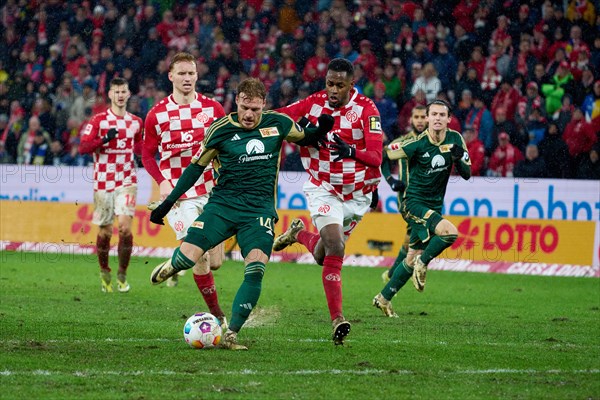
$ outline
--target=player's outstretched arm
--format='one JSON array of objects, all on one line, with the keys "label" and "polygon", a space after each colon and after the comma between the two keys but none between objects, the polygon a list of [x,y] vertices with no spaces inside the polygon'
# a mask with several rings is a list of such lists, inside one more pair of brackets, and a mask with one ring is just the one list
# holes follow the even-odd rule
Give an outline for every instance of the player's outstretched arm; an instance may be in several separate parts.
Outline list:
[{"label": "player's outstretched arm", "polygon": [[299,121],[299,125],[304,127],[304,137],[296,142],[295,143],[301,146],[313,146],[318,147],[324,145],[327,133],[334,127],[334,119],[331,115],[323,114],[318,117],[318,126],[311,125],[305,117]]},{"label": "player's outstretched arm", "polygon": [[151,212],[150,221],[156,224],[164,225],[163,219],[174,205],[177,200],[195,184],[202,174],[206,167],[197,163],[193,163],[187,166],[176,185],[171,192],[165,199],[156,209]]}]

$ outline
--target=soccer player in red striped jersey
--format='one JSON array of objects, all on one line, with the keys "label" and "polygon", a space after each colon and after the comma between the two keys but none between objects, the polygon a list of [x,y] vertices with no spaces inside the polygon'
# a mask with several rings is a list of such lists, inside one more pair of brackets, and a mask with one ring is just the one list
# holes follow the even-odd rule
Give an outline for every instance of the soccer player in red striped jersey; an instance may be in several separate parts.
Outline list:
[{"label": "soccer player in red striped jersey", "polygon": [[371,204],[372,196],[380,180],[380,167],[382,159],[383,135],[379,112],[372,100],[361,94],[354,88],[354,70],[351,62],[338,57],[329,63],[326,76],[326,88],[288,106],[276,110],[288,115],[295,121],[305,118],[314,125],[321,114],[332,115],[335,121],[333,129],[329,132],[326,143],[318,148],[310,146],[300,148],[302,163],[310,177],[303,188],[307,197],[312,220],[320,233],[316,234],[308,232],[300,219],[294,220],[289,229],[275,240],[274,250],[280,250],[297,241],[305,246],[313,255],[318,264],[323,266],[322,279],[333,328],[333,340],[336,345],[342,344],[345,337],[350,331],[350,324],[344,317],[342,311],[342,294],[341,273],[346,241]]},{"label": "soccer player in red striped jersey", "polygon": [[[161,200],[165,199],[176,185],[184,170],[190,163],[193,157],[200,149],[206,130],[215,119],[225,116],[224,108],[218,102],[195,91],[197,76],[197,66],[195,58],[189,53],[182,52],[175,55],[170,63],[168,76],[173,85],[173,92],[154,106],[148,113],[145,120],[145,134],[142,155],[143,165],[159,186]],[[202,211],[215,184],[214,168],[207,168],[195,185],[183,195],[167,216],[168,221],[179,241],[184,239],[190,226]],[[220,307],[211,269],[218,269],[222,263],[223,255],[223,244],[210,250],[208,259],[202,258],[193,268],[194,279],[211,313],[225,323],[224,314]],[[160,158],[157,164],[155,156],[158,151]]]},{"label": "soccer player in red striped jersey", "polygon": [[132,251],[133,239],[131,229],[133,216],[135,211],[137,192],[137,181],[134,154],[141,154],[143,125],[140,118],[126,111],[127,102],[131,94],[126,80],[122,78],[114,78],[110,83],[108,95],[110,102],[110,108],[93,116],[82,130],[79,150],[81,154],[92,153],[94,160],[94,204],[93,223],[99,225],[96,247],[101,273],[101,287],[103,292],[112,292],[111,273],[109,266],[109,253],[115,215],[118,220],[119,241],[117,250],[119,265],[117,276],[117,289],[121,292],[129,292],[130,286],[125,278]]}]

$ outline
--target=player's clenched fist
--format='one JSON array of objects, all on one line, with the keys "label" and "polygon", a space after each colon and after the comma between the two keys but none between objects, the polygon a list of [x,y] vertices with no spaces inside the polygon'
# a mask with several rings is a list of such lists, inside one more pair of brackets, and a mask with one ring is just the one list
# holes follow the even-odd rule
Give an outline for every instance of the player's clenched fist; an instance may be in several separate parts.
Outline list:
[{"label": "player's clenched fist", "polygon": [[113,128],[109,129],[105,136],[102,139],[103,143],[107,143],[116,138],[117,134],[117,130]]},{"label": "player's clenched fist", "polygon": [[152,211],[150,217],[150,221],[156,224],[160,225],[164,225],[163,219],[168,213],[175,203],[167,199],[166,199]]},{"label": "player's clenched fist", "polygon": [[451,156],[454,162],[455,161],[460,160],[463,156],[465,152],[465,150],[459,145],[454,144],[451,148],[450,150]]}]

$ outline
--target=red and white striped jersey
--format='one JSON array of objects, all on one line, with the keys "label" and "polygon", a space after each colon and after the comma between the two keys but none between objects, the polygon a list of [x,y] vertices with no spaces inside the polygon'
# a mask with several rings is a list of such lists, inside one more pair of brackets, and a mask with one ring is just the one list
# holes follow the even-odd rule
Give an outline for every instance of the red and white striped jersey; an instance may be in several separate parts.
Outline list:
[{"label": "red and white striped jersey", "polygon": [[346,106],[339,108],[332,108],[328,103],[326,90],[317,92],[304,99],[277,110],[288,115],[295,121],[304,116],[313,124],[317,124],[317,118],[322,114],[331,114],[334,118],[334,126],[327,138],[328,147],[322,147],[318,150],[311,146],[299,148],[304,168],[309,173],[311,181],[345,200],[354,198],[357,193],[369,193],[375,190],[381,178],[380,168],[370,167],[361,162],[354,159],[346,158],[337,162],[332,161],[337,157],[330,153],[335,150],[330,145],[334,143],[333,134],[335,133],[358,152],[363,151],[367,148],[367,141],[376,141],[380,150],[383,145],[383,134],[380,122],[380,114],[372,100],[352,89],[349,102]]},{"label": "red and white striped jersey", "polygon": [[[143,158],[145,167],[159,184],[163,179],[167,179],[174,187],[185,169],[190,163],[194,154],[200,149],[206,130],[215,119],[225,116],[223,108],[220,103],[201,94],[197,93],[196,98],[192,103],[185,105],[180,105],[175,102],[171,94],[158,103],[148,112],[145,122],[144,154],[156,155],[157,149],[160,153],[159,170],[163,177],[153,175],[153,168],[148,166],[148,162],[155,163],[154,159]],[[181,198],[193,198],[209,193],[215,185],[215,177],[213,168],[207,168],[196,184],[184,194]]]},{"label": "red and white striped jersey", "polygon": [[[96,148],[93,152],[94,166],[94,190],[112,192],[117,188],[137,184],[136,168],[134,161],[134,147],[138,153],[143,139],[142,119],[128,112],[122,117],[116,115],[109,109],[94,115],[81,131],[81,142],[80,149],[91,146]],[[117,130],[117,137],[104,145],[101,140],[112,127]]]}]

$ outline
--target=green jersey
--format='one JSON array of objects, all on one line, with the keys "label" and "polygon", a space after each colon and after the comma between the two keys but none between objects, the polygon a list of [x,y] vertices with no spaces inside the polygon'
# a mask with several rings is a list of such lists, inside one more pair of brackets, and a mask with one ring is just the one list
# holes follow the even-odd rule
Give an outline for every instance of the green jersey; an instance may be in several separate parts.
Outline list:
[{"label": "green jersey", "polygon": [[445,139],[440,143],[434,143],[426,130],[415,138],[388,145],[387,150],[389,159],[401,159],[406,158],[408,162],[408,169],[406,178],[407,186],[405,193],[405,200],[414,200],[434,210],[441,212],[447,185],[453,164],[450,150],[453,145],[461,146],[465,151],[465,155],[459,162],[470,168],[470,161],[464,141],[460,133],[447,129]]},{"label": "green jersey", "polygon": [[232,113],[213,122],[206,134],[201,154],[191,161],[205,166],[212,158],[214,167],[218,173],[217,181],[211,195],[210,202],[224,204],[242,211],[263,212],[276,218],[275,204],[281,145],[284,138],[289,140],[298,135],[304,136],[302,131],[289,116],[275,112],[269,111],[263,113],[259,123],[254,129],[248,130],[239,125],[237,113]]}]

